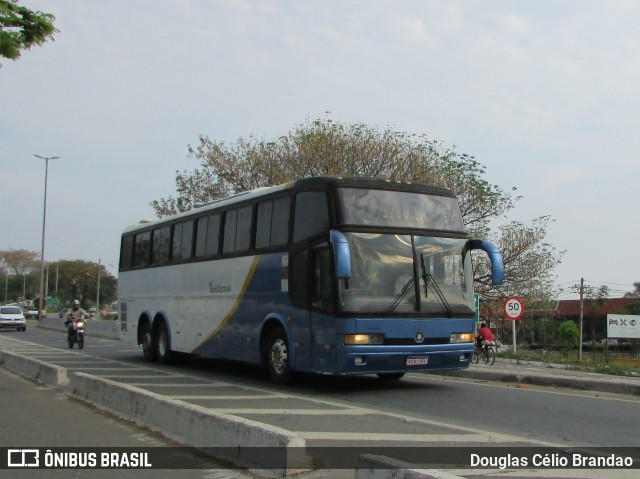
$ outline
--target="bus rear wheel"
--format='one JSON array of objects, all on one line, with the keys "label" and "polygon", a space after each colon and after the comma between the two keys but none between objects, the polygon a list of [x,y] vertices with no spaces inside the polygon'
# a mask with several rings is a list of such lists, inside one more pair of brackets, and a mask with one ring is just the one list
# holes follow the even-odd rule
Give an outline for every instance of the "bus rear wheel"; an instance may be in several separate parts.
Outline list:
[{"label": "bus rear wheel", "polygon": [[144,359],[148,362],[153,362],[157,360],[156,350],[152,341],[151,327],[148,321],[145,321],[140,327],[141,339],[141,343],[143,354]]},{"label": "bus rear wheel", "polygon": [[156,329],[154,346],[155,353],[158,361],[163,364],[172,364],[174,357],[174,355],[170,348],[170,337],[166,325],[161,321]]},{"label": "bus rear wheel", "polygon": [[290,362],[290,352],[288,340],[286,333],[282,328],[275,328],[269,335],[265,351],[265,357],[264,361],[271,380],[278,384],[287,384],[291,381],[293,373]]}]

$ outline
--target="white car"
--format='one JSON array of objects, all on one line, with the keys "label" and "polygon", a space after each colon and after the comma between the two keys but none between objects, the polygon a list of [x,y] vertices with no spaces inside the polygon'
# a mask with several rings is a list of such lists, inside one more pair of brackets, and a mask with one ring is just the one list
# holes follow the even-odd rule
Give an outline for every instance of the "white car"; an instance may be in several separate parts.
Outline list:
[{"label": "white car", "polygon": [[22,310],[19,306],[0,306],[0,329],[14,329],[21,331],[26,331],[26,320],[24,314]]},{"label": "white car", "polygon": [[24,314],[26,319],[38,319],[39,313],[39,311],[33,307],[26,307],[24,310]]}]

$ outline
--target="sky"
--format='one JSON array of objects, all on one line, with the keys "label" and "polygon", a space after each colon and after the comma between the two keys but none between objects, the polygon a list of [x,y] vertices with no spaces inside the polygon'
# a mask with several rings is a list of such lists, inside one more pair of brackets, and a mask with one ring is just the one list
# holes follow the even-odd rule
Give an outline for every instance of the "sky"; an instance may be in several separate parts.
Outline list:
[{"label": "sky", "polygon": [[587,285],[606,285],[619,297],[640,280],[640,261],[633,250],[639,239],[638,188],[640,180],[640,3],[634,0],[440,1],[333,0],[313,1],[181,0],[21,0],[20,5],[56,15],[56,40],[24,52],[19,60],[0,59],[0,202],[0,250],[25,249],[41,252],[46,161],[33,155],[60,158],[48,161],[45,260],[80,259],[101,263],[116,275],[120,234],[125,227],[156,215],[149,202],[175,194],[176,171],[190,171],[200,165],[187,154],[202,134],[226,143],[251,135],[269,142],[310,120],[323,118],[422,135],[474,157],[486,167],[486,181],[523,196],[506,219],[527,222],[548,214],[552,219],[546,241],[565,254],[556,272],[561,299],[571,298],[570,288],[584,278]]}]

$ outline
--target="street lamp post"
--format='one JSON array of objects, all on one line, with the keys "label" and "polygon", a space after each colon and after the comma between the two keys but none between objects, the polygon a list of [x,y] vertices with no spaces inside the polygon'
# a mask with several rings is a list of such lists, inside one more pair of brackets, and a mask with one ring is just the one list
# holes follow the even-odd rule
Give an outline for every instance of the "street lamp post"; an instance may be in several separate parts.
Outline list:
[{"label": "street lamp post", "polygon": [[43,218],[42,233],[41,261],[40,268],[40,294],[38,318],[39,320],[43,320],[43,313],[47,305],[43,309],[43,301],[46,302],[46,298],[43,298],[44,294],[44,265],[45,243],[46,210],[47,193],[48,171],[48,164],[49,160],[57,159],[60,157],[45,157],[38,155],[33,155],[39,158],[45,160],[45,173],[44,196]]}]

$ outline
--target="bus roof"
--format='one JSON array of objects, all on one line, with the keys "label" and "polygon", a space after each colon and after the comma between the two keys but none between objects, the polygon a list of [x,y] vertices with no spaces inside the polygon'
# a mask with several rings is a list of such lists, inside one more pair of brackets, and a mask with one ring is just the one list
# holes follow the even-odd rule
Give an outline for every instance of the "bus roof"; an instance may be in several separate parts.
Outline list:
[{"label": "bus roof", "polygon": [[340,186],[345,187],[368,188],[404,191],[414,191],[440,196],[455,197],[454,193],[448,189],[432,185],[368,177],[348,176],[326,176],[324,177],[309,177],[296,180],[280,185],[268,187],[261,187],[251,190],[235,194],[200,205],[191,210],[152,221],[145,219],[133,225],[128,226],[123,232],[124,233],[177,220],[183,217],[189,217],[201,211],[206,211],[262,197],[285,190],[324,191],[330,188]]}]

